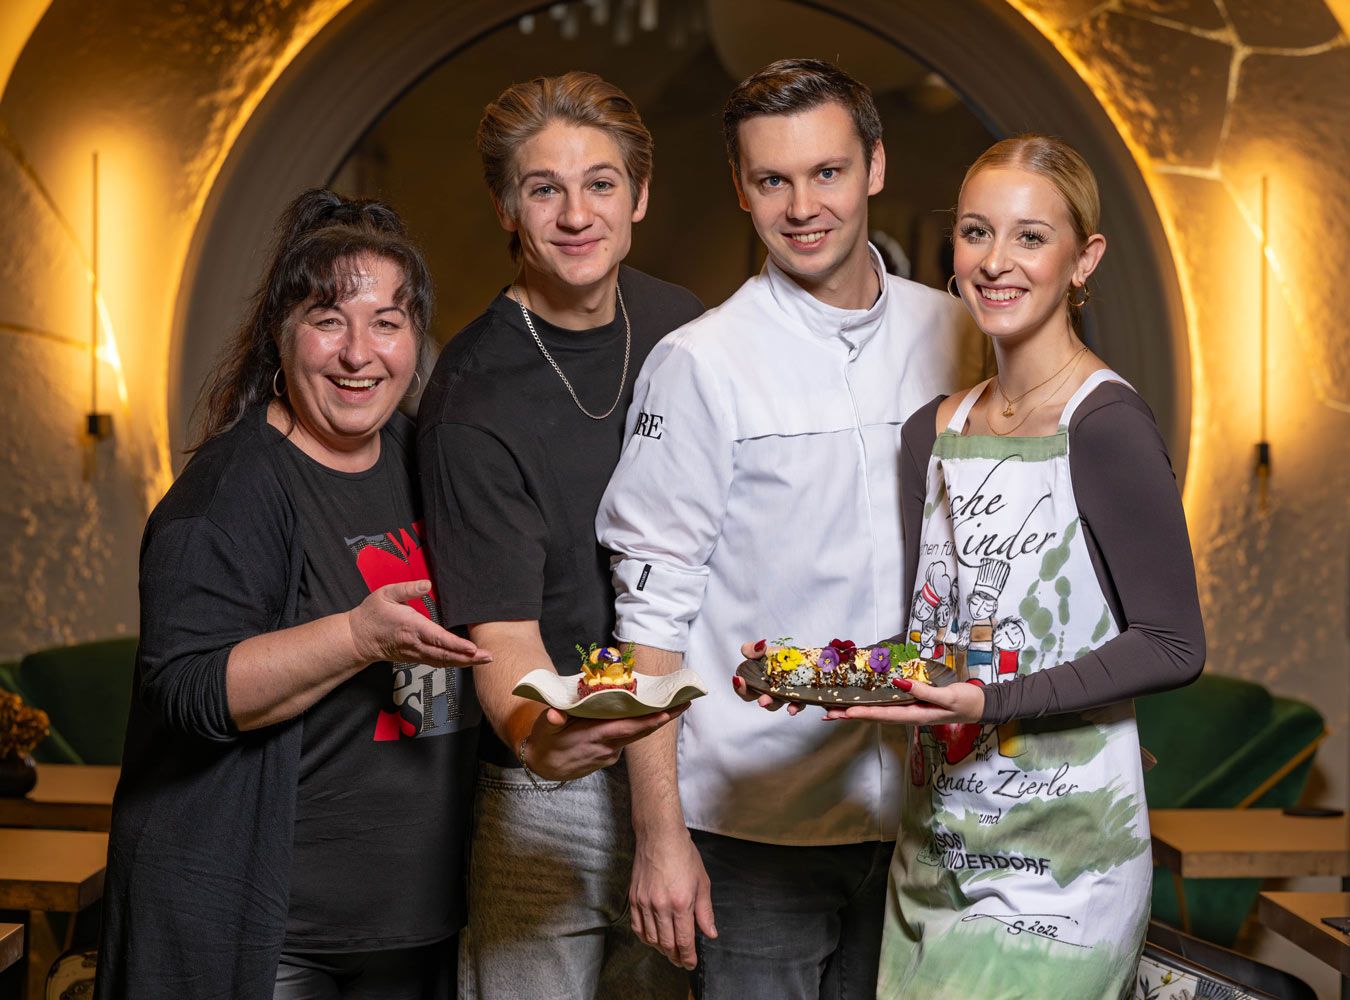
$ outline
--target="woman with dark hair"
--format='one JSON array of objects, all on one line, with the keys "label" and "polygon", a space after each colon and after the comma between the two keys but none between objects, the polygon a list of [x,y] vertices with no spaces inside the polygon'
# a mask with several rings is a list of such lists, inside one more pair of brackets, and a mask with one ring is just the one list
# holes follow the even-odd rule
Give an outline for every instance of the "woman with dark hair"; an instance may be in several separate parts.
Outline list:
[{"label": "woman with dark hair", "polygon": [[149,518],[140,555],[141,630],[133,705],[112,824],[97,991],[100,998],[423,998],[444,987],[449,941],[464,922],[461,876],[480,712],[458,667],[490,661],[489,654],[443,629],[423,556],[411,426],[396,410],[425,359],[432,294],[427,268],[396,214],[385,206],[315,189],[295,200],[279,222],[276,246],[251,311],[203,395],[202,433],[188,466]]}]

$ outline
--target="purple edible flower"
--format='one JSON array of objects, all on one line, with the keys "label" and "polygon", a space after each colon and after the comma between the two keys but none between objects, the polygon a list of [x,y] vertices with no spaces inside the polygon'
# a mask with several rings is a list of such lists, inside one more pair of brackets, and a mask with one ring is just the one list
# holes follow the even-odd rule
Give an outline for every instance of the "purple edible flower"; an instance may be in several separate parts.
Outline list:
[{"label": "purple edible flower", "polygon": [[611,647],[606,647],[599,650],[598,659],[603,662],[611,663],[615,663],[619,662],[621,658],[621,654],[616,650]]},{"label": "purple edible flower", "polygon": [[882,674],[888,673],[891,667],[891,656],[889,648],[882,646],[871,648],[868,661],[870,667],[875,673]]},{"label": "purple edible flower", "polygon": [[832,671],[838,667],[840,663],[840,658],[837,649],[829,647],[822,649],[818,657],[817,664],[822,673]]}]

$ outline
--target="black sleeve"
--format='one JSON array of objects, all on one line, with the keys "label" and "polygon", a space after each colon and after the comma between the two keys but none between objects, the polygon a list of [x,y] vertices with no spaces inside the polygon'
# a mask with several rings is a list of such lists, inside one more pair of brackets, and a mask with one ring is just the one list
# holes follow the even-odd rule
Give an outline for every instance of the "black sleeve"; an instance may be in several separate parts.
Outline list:
[{"label": "black sleeve", "polygon": [[225,671],[232,648],[245,639],[276,629],[288,589],[289,569],[286,540],[256,511],[239,511],[239,523],[229,531],[205,514],[152,521],[142,548],[140,574],[141,630],[138,651],[138,698],[174,733],[214,741],[230,741],[239,735],[228,706]]},{"label": "black sleeve", "polygon": [[546,523],[511,452],[498,438],[480,429],[459,423],[442,423],[421,436],[418,453],[428,545],[436,590],[445,626],[455,627],[487,621],[531,620],[540,618],[547,535]]},{"label": "black sleeve", "polygon": [[1008,682],[985,686],[985,723],[1089,709],[1190,683],[1199,675],[1205,661],[1205,639],[1184,512],[1164,442],[1146,405],[1124,386],[1102,386],[1088,400],[1102,394],[1097,406],[1085,406],[1070,427],[1071,477],[1084,529],[1099,553],[1098,576],[1117,611],[1120,634],[1080,658]]},{"label": "black sleeve", "polygon": [[[902,596],[907,603],[913,595],[918,566],[923,514],[926,497],[928,463],[936,438],[936,413],[945,396],[940,395],[913,413],[906,421],[902,429],[901,496],[903,544],[904,552]],[[908,613],[901,635],[908,630]]]}]

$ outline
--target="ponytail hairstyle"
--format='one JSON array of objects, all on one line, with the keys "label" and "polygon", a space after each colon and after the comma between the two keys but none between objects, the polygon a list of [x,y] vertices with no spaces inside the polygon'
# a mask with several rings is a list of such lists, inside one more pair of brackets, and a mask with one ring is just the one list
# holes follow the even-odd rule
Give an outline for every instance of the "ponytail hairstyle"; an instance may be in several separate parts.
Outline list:
[{"label": "ponytail hairstyle", "polygon": [[[327,189],[311,189],[290,203],[276,225],[271,256],[246,318],[221,355],[198,400],[194,413],[201,430],[188,451],[194,451],[235,426],[249,407],[273,398],[274,380],[290,352],[296,308],[306,303],[330,308],[355,293],[358,277],[357,262],[362,255],[386,259],[400,268],[403,277],[394,301],[407,313],[418,344],[418,370],[426,367],[432,352],[427,334],[434,303],[431,279],[424,260],[395,210],[376,200],[349,200]],[[290,411],[291,405],[284,392],[276,398]]]}]

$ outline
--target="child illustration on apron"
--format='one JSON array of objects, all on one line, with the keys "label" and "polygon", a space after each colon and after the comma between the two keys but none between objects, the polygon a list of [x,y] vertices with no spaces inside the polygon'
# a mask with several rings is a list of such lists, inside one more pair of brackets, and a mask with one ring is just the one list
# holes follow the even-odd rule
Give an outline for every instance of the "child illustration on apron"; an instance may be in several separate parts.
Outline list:
[{"label": "child illustration on apron", "polygon": [[[914,728],[910,749],[908,792],[892,872],[878,996],[1115,998],[1129,994],[1143,941],[1151,882],[1148,822],[1132,703],[1092,711],[1013,721],[1003,725],[957,724]],[[1081,400],[1115,373],[1100,370],[1089,377],[1066,405],[1056,434],[1044,437],[962,436],[968,415],[989,382],[970,391],[935,444],[929,462],[917,580],[951,579],[958,661],[963,655],[971,682],[990,686],[1080,657],[1119,634],[1086,548],[1070,477],[1068,425]]]}]

